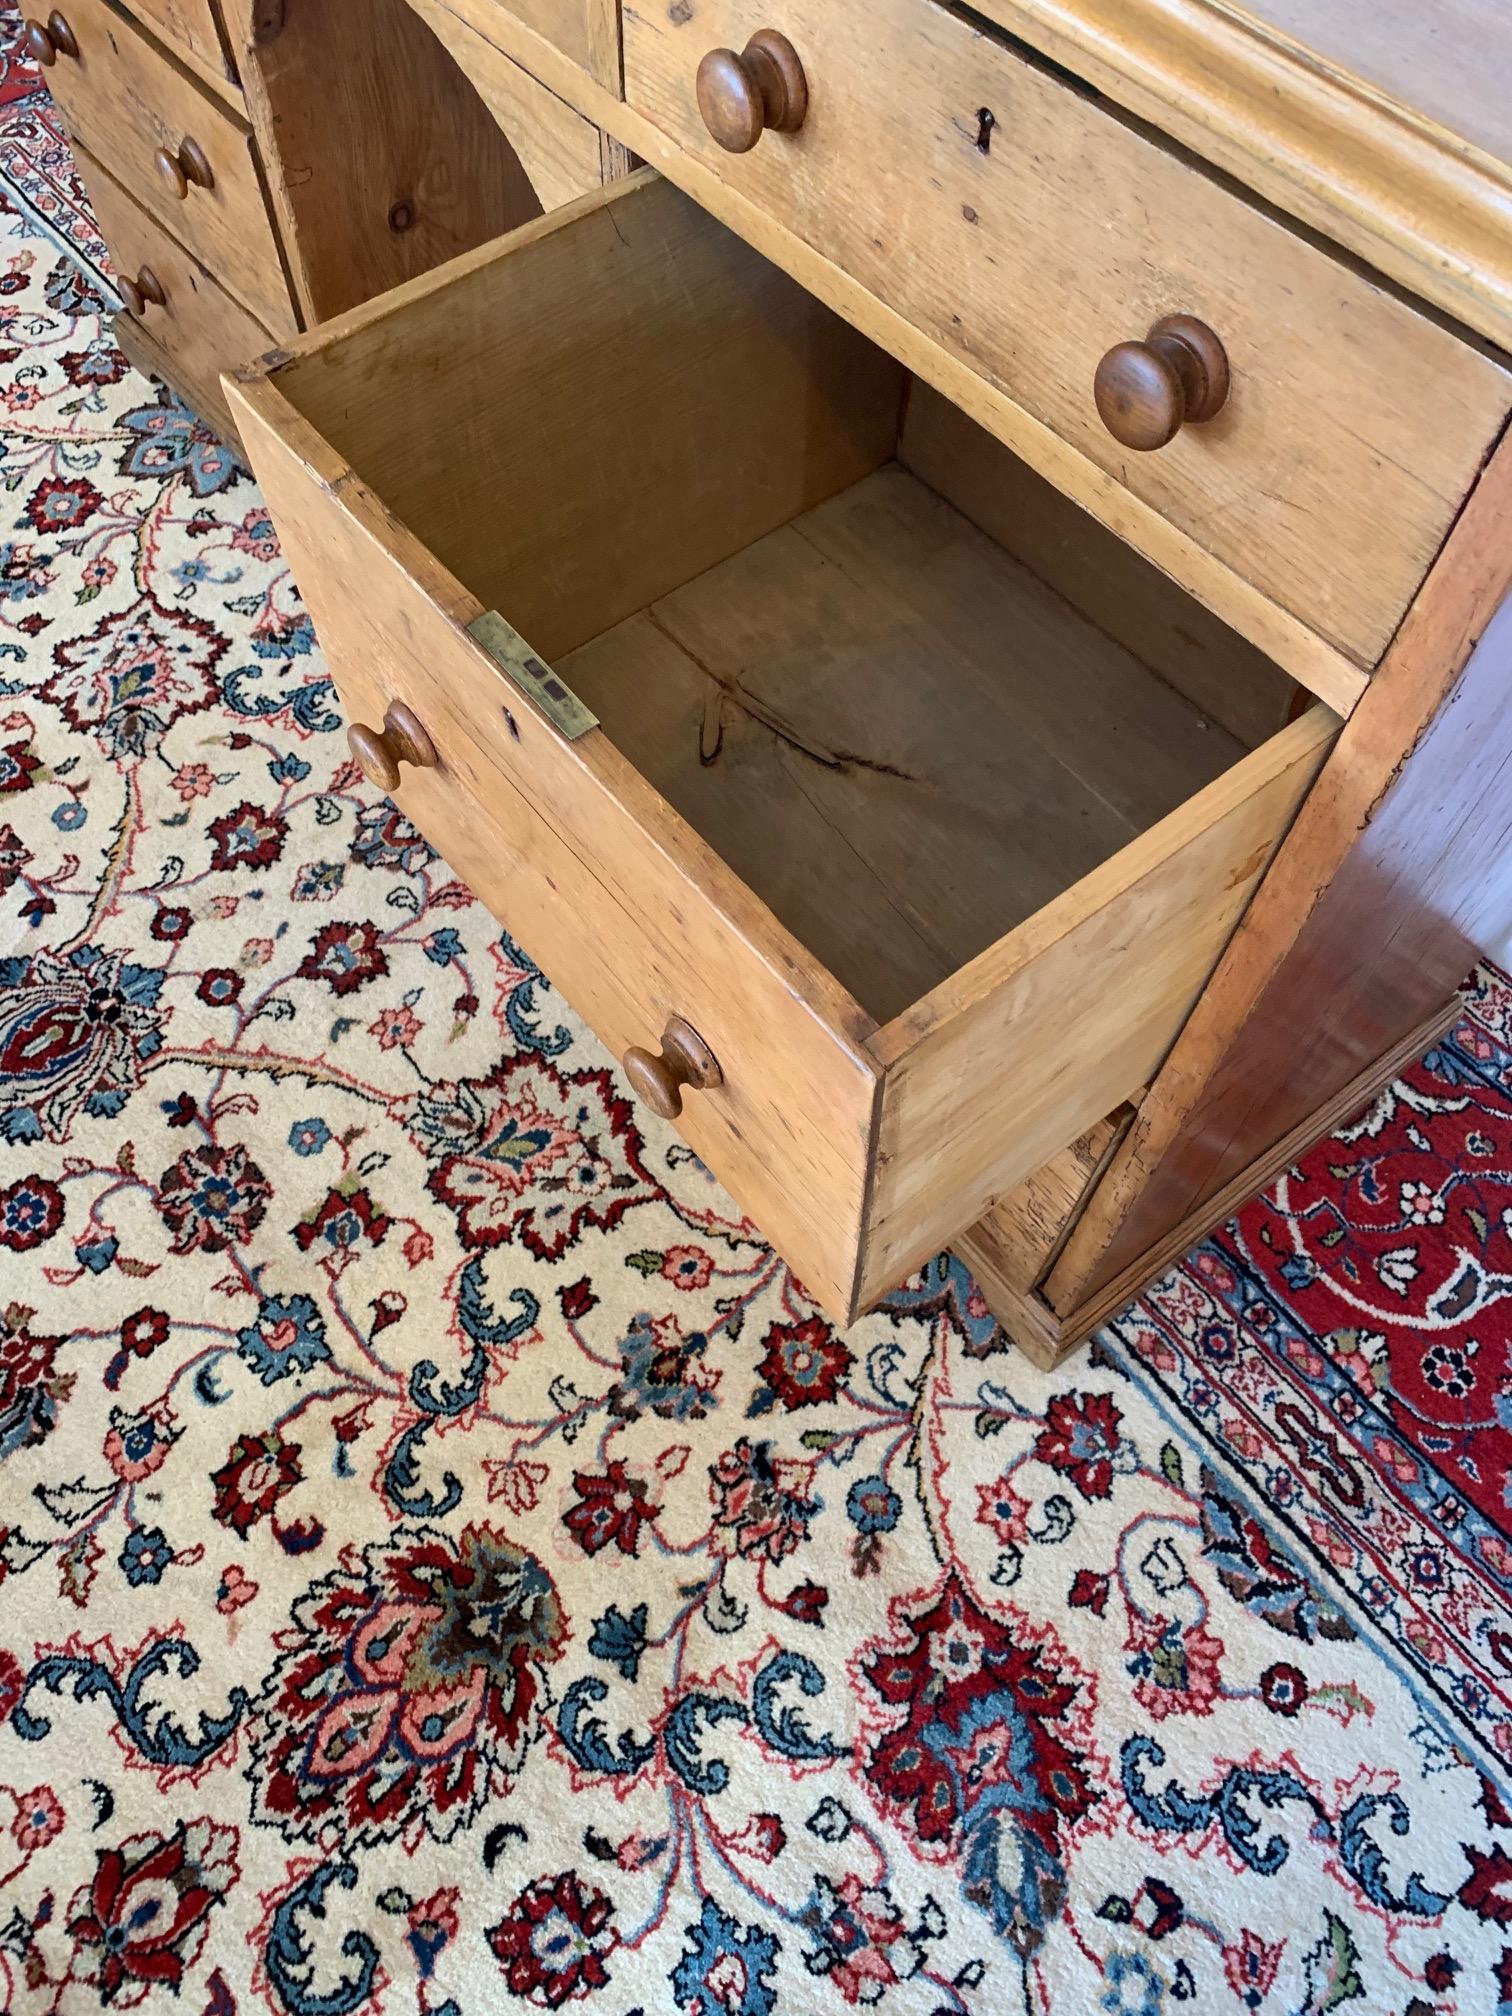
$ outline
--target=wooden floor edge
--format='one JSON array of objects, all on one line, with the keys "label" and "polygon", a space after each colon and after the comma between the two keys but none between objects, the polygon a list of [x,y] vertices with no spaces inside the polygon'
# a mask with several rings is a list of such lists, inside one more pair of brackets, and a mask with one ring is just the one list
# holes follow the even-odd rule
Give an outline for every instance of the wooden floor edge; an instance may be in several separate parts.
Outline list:
[{"label": "wooden floor edge", "polygon": [[1107,1288],[1072,1311],[1058,1312],[1039,1289],[1025,1292],[1002,1278],[975,1248],[971,1230],[958,1237],[954,1250],[970,1269],[988,1305],[1016,1346],[1040,1369],[1054,1370],[1077,1352],[1092,1333],[1116,1315],[1152,1281],[1216,1229],[1337,1126],[1361,1109],[1456,1022],[1464,1007],[1458,993],[1448,1004],[1417,1026],[1327,1103],[1150,1249]]}]

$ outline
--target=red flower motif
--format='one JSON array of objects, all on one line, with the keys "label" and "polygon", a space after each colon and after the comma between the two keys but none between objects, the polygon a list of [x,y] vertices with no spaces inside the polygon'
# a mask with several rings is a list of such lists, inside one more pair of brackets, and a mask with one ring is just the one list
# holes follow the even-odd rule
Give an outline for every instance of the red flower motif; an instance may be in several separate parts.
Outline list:
[{"label": "red flower motif", "polygon": [[335,995],[344,998],[389,971],[388,958],[382,946],[378,927],[370,922],[338,922],[329,923],[313,936],[310,950],[295,970],[299,977],[325,981]]},{"label": "red flower motif", "polygon": [[243,976],[231,969],[211,968],[203,973],[196,989],[197,998],[211,1007],[231,1006],[240,998],[244,984]]},{"label": "red flower motif", "polygon": [[32,1250],[53,1236],[62,1225],[65,1210],[63,1193],[57,1184],[39,1175],[31,1175],[16,1180],[0,1192],[0,1246],[19,1252]]},{"label": "red flower motif", "polygon": [[16,1794],[17,1812],[10,1831],[13,1838],[25,1853],[48,1846],[63,1829],[65,1818],[64,1809],[53,1790],[44,1784],[25,1794]]},{"label": "red flower motif", "polygon": [[278,1501],[303,1480],[299,1444],[285,1443],[276,1429],[263,1436],[243,1432],[231,1446],[226,1463],[210,1476],[216,1491],[213,1509],[215,1519],[245,1539],[252,1527],[272,1512]]},{"label": "red flower motif", "polygon": [[702,1248],[689,1245],[674,1245],[663,1252],[660,1269],[661,1277],[682,1291],[701,1289],[707,1285],[713,1274],[713,1258]]},{"label": "red flower motif", "polygon": [[541,1260],[555,1260],[574,1244],[585,1226],[611,1231],[631,1208],[659,1197],[657,1183],[643,1163],[632,1107],[614,1091],[612,1076],[605,1068],[565,1074],[535,1053],[520,1053],[500,1063],[486,1079],[434,1085],[417,1102],[410,1124],[433,1163],[427,1184],[430,1194],[454,1212],[464,1246],[487,1249],[519,1239]]},{"label": "red flower motif", "polygon": [[[26,1671],[12,1653],[0,1647],[0,1726],[4,1725],[25,1691]],[[0,1541],[8,1535],[9,1528],[0,1528]],[[5,1578],[0,1572],[0,1581]]]},{"label": "red flower motif", "polygon": [[554,1582],[536,1557],[491,1528],[478,1524],[454,1537],[426,1528],[342,1551],[339,1567],[310,1586],[295,1606],[295,1629],[281,1634],[282,1655],[264,1686],[253,1731],[252,1780],[257,1820],[282,1828],[286,1838],[340,1839],[345,1850],[385,1841],[449,1840],[511,1788],[552,1704],[544,1668],[560,1657],[569,1627]]},{"label": "red flower motif", "polygon": [[1457,1893],[1459,1902],[1482,1919],[1505,1927],[1512,1924],[1512,1861],[1498,1844],[1485,1852],[1470,1844],[1464,1845],[1471,1872]]},{"label": "red flower motif", "polygon": [[149,928],[151,936],[157,941],[171,943],[179,942],[186,938],[193,924],[189,911],[181,906],[163,906],[156,911]]},{"label": "red flower motif", "polygon": [[1100,1617],[1105,1613],[1110,1587],[1110,1577],[1087,1569],[1080,1569],[1074,1576],[1068,1598],[1071,1607],[1087,1608]]},{"label": "red flower motif", "polygon": [[[23,842],[12,826],[7,823],[0,827],[0,893],[7,891],[15,882],[30,861],[34,858],[32,852]],[[51,906],[52,898],[34,899],[34,904],[39,901]],[[29,911],[35,921],[36,912],[33,906]]]},{"label": "red flower motif", "polygon": [[167,1313],[147,1305],[125,1319],[121,1326],[121,1349],[138,1358],[144,1358],[168,1339],[170,1323]]},{"label": "red flower motif", "polygon": [[26,741],[16,741],[0,749],[0,794],[22,792],[32,787],[36,773],[41,767],[41,759],[32,753]]},{"label": "red flower motif", "polygon": [[210,866],[213,870],[226,871],[235,869],[266,870],[281,857],[287,835],[287,822],[279,815],[271,813],[244,800],[230,811],[211,821],[208,830],[213,842]]},{"label": "red flower motif", "polygon": [[1063,1393],[1053,1396],[1047,1412],[1046,1424],[1036,1439],[1034,1454],[1042,1461],[1069,1480],[1085,1500],[1107,1499],[1112,1491],[1113,1462],[1120,1445],[1119,1424],[1123,1416],[1107,1394]]},{"label": "red flower motif", "polygon": [[207,1935],[209,1912],[225,1895],[240,1874],[235,1860],[236,1832],[205,1818],[179,1827],[167,1836],[144,1832],[99,1855],[93,1881],[77,1893],[70,1907],[68,1929],[80,1950],[75,1962],[77,1977],[97,1987],[103,2002],[119,2001],[126,1989],[134,2002],[154,1988],[179,1991],[187,1965],[196,1957]]},{"label": "red flower motif", "polygon": [[102,503],[101,493],[87,479],[50,477],[41,482],[31,494],[25,508],[27,516],[38,532],[54,533],[78,529],[92,516]]},{"label": "red flower motif", "polygon": [[937,1859],[956,1851],[964,1835],[1011,1825],[1018,1837],[1014,1853],[982,1857],[988,1868],[1018,1866],[1038,1887],[1060,1869],[1061,1828],[1086,1813],[1094,1797],[1085,1757],[1070,1745],[1081,1685],[1058,1669],[1064,1655],[1053,1638],[1031,1636],[1022,1617],[1000,1619],[983,1610],[954,1570],[931,1593],[895,1601],[890,1610],[891,1635],[865,1652],[858,1670],[882,1703],[881,1728],[861,1760],[867,1783],[884,1806],[911,1819],[921,1851]]},{"label": "red flower motif", "polygon": [[181,1254],[196,1250],[212,1253],[228,1250],[233,1244],[246,1244],[263,1218],[273,1191],[265,1176],[241,1143],[225,1149],[212,1143],[188,1150],[159,1178],[157,1208],[173,1234],[172,1251]]},{"label": "red flower motif", "polygon": [[1220,1691],[1220,1673],[1224,1642],[1200,1627],[1184,1630],[1179,1620],[1133,1615],[1127,1645],[1134,1654],[1128,1669],[1135,1678],[1134,1698],[1158,1720],[1174,1713],[1210,1714]]},{"label": "red flower motif", "polygon": [[375,1206],[370,1194],[364,1187],[348,1192],[332,1188],[313,1217],[302,1221],[293,1228],[293,1237],[302,1253],[321,1242],[338,1254],[347,1254],[365,1239],[372,1246],[382,1245],[393,1221]]},{"label": "red flower motif", "polygon": [[832,1401],[854,1362],[853,1354],[822,1318],[815,1316],[796,1324],[776,1324],[767,1332],[765,1353],[757,1369],[789,1411]]},{"label": "red flower motif", "polygon": [[16,1304],[0,1315],[0,1452],[42,1443],[57,1423],[58,1400],[68,1387],[54,1375],[55,1360],[62,1338],[32,1334],[27,1325],[33,1312]]},{"label": "red flower motif", "polygon": [[817,1503],[812,1494],[812,1466],[794,1458],[773,1457],[769,1441],[753,1445],[743,1436],[733,1450],[725,1452],[709,1470],[715,1510],[711,1538],[716,1552],[727,1557],[764,1558],[776,1564],[794,1551],[807,1536]]},{"label": "red flower motif", "polygon": [[657,1520],[663,1507],[650,1501],[647,1480],[629,1475],[622,1460],[615,1459],[600,1473],[578,1471],[573,1475],[578,1498],[564,1514],[564,1522],[586,1554],[593,1556],[612,1543],[622,1554],[635,1556],[643,1525]]},{"label": "red flower motif", "polygon": [[1295,1665],[1278,1661],[1267,1668],[1260,1680],[1260,1693],[1265,1706],[1273,1712],[1289,1718],[1297,1715],[1308,1698],[1309,1688],[1305,1674]]},{"label": "red flower motif", "polygon": [[583,1999],[610,1982],[605,1956],[618,1944],[618,1933],[610,1924],[614,1908],[609,1898],[570,1871],[536,1879],[516,1897],[506,1916],[486,1933],[491,1947],[503,1970],[512,1995],[553,2010],[569,2000]]}]

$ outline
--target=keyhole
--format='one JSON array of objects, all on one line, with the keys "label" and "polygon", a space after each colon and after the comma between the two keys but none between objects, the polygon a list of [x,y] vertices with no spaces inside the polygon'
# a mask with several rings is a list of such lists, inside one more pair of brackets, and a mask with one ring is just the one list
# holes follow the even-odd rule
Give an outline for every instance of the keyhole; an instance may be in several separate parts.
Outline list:
[{"label": "keyhole", "polygon": [[989,108],[983,107],[976,114],[978,125],[975,146],[984,154],[990,153],[991,136],[997,122],[995,116]]}]

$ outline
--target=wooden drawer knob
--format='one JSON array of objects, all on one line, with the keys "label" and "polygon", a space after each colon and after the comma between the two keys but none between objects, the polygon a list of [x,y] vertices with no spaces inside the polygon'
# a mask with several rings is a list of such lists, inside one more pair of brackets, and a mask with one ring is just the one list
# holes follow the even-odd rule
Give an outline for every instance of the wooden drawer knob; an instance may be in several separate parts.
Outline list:
[{"label": "wooden drawer knob", "polygon": [[46,24],[32,18],[27,19],[24,26],[23,43],[28,54],[42,67],[51,68],[60,54],[76,61],[80,54],[79,45],[69,23],[60,11],[55,9],[49,14]]},{"label": "wooden drawer knob", "polygon": [[700,113],[711,136],[724,150],[739,154],[753,149],[765,129],[793,133],[803,125],[808,101],[806,78],[796,51],[786,37],[773,29],[760,29],[750,39],[741,55],[728,48],[717,48],[704,56],[697,71],[696,92]]},{"label": "wooden drawer knob", "polygon": [[137,320],[143,317],[149,304],[165,308],[168,304],[168,297],[161,281],[150,266],[142,265],[135,280],[123,276],[117,282],[117,287],[127,311]]},{"label": "wooden drawer knob", "polygon": [[682,1090],[686,1086],[701,1090],[719,1086],[723,1081],[721,1067],[705,1042],[685,1020],[673,1015],[665,1027],[660,1055],[655,1056],[640,1047],[631,1047],[622,1059],[625,1074],[637,1096],[663,1119],[676,1120],[683,1109]]},{"label": "wooden drawer knob", "polygon": [[186,137],[175,155],[166,148],[158,148],[153,157],[156,170],[178,200],[186,200],[191,185],[210,191],[215,187],[214,175],[209,160],[200,144],[191,137]]},{"label": "wooden drawer knob", "polygon": [[1181,314],[1162,317],[1152,325],[1144,342],[1122,342],[1106,353],[1096,369],[1094,391],[1098,413],[1112,436],[1130,450],[1151,451],[1167,445],[1185,424],[1212,420],[1226,403],[1230,387],[1229,359],[1217,334],[1196,318]]},{"label": "wooden drawer knob", "polygon": [[439,759],[433,743],[417,716],[404,702],[394,701],[386,711],[381,732],[361,723],[353,723],[348,730],[348,748],[368,781],[385,793],[392,793],[399,784],[401,763],[423,768],[434,767]]}]

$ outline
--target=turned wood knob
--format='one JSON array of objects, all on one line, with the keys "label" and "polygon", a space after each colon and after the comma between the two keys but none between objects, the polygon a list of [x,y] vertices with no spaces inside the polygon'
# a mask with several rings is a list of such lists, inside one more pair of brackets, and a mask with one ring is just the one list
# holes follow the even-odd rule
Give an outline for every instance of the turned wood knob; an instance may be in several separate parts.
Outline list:
[{"label": "turned wood knob", "polygon": [[722,1070],[707,1044],[684,1019],[673,1015],[664,1029],[660,1056],[636,1046],[629,1049],[621,1062],[634,1093],[662,1118],[675,1121],[683,1109],[682,1090],[685,1085],[700,1090],[718,1087],[723,1081]]},{"label": "turned wood knob", "polygon": [[741,55],[728,48],[717,48],[704,56],[697,71],[696,92],[700,113],[711,136],[726,152],[743,153],[754,147],[765,129],[793,133],[803,125],[808,101],[806,78],[796,51],[786,37],[773,29],[760,29],[750,39]]},{"label": "turned wood knob", "polygon": [[156,170],[178,200],[186,200],[191,184],[209,191],[215,187],[214,175],[208,158],[200,144],[191,137],[186,137],[176,154],[164,147],[157,149],[153,157]]},{"label": "turned wood knob", "polygon": [[1096,369],[1094,391],[1098,413],[1112,436],[1130,450],[1149,451],[1168,445],[1184,424],[1211,421],[1225,405],[1231,384],[1228,359],[1220,339],[1207,325],[1193,317],[1177,313],[1156,320],[1143,342],[1122,342],[1106,353]]},{"label": "turned wood knob", "polygon": [[151,267],[143,265],[134,281],[128,277],[118,278],[117,287],[127,311],[136,319],[143,317],[149,304],[161,307],[167,307],[167,295],[162,283]]},{"label": "turned wood knob", "polygon": [[401,763],[423,768],[434,767],[439,759],[433,743],[415,713],[404,703],[396,700],[387,707],[381,732],[359,722],[350,725],[347,738],[349,750],[368,781],[385,793],[392,793],[399,784]]},{"label": "turned wood knob", "polygon": [[77,60],[80,54],[78,42],[68,22],[61,12],[55,9],[49,15],[45,25],[34,18],[28,18],[24,24],[23,43],[28,54],[43,68],[52,68],[59,54]]}]

